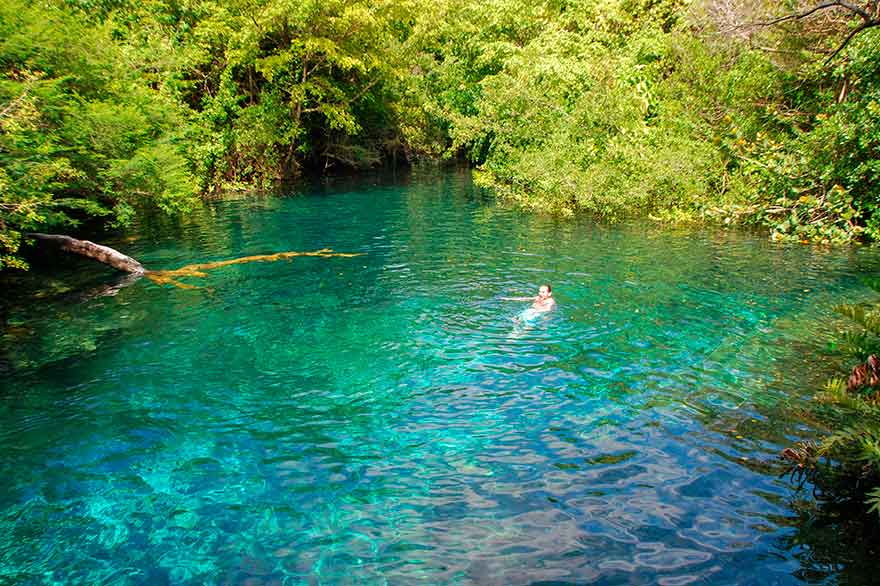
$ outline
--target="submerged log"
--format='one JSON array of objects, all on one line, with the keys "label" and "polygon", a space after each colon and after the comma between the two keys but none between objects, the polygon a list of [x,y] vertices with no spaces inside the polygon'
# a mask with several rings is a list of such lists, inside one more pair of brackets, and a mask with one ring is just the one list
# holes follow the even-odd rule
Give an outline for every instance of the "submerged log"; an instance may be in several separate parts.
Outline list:
[{"label": "submerged log", "polygon": [[288,260],[295,257],[316,257],[323,258],[340,257],[347,258],[360,256],[364,253],[340,253],[326,248],[315,251],[301,252],[293,251],[262,255],[255,255],[227,260],[193,264],[171,270],[147,271],[143,274],[153,282],[160,285],[169,284],[182,289],[199,289],[199,287],[181,282],[177,278],[184,277],[193,277],[200,278],[208,276],[205,271],[228,266],[256,262],[272,262],[282,260]]},{"label": "submerged log", "polygon": [[34,233],[30,233],[25,236],[40,240],[55,243],[63,250],[84,256],[108,265],[120,271],[142,275],[146,270],[138,261],[109,247],[84,240],[79,240],[65,235]]},{"label": "submerged log", "polygon": [[29,233],[28,237],[55,243],[63,250],[91,258],[124,272],[131,273],[132,279],[126,279],[112,286],[102,288],[98,294],[103,295],[115,295],[123,287],[129,285],[142,276],[146,276],[150,280],[158,285],[173,285],[182,289],[201,289],[199,287],[177,281],[181,277],[204,277],[209,276],[204,272],[217,268],[254,262],[271,262],[289,259],[300,256],[314,256],[323,258],[360,256],[364,253],[335,252],[329,248],[307,252],[277,252],[273,254],[263,254],[189,265],[175,269],[163,271],[147,271],[140,262],[109,247],[86,240],[78,240],[62,234],[49,234]]},{"label": "submerged log", "polygon": [[360,256],[364,253],[338,253],[331,249],[303,252],[293,251],[262,255],[256,255],[227,260],[193,264],[176,269],[152,271],[147,270],[136,260],[109,247],[88,241],[75,239],[65,235],[29,233],[28,237],[55,243],[63,250],[91,258],[124,272],[130,273],[133,278],[124,280],[114,285],[102,288],[97,294],[104,295],[115,295],[119,289],[132,283],[140,277],[145,276],[154,283],[161,285],[169,284],[182,289],[199,289],[200,287],[183,283],[177,279],[184,277],[207,277],[206,271],[227,266],[256,262],[271,262],[299,257],[318,257],[322,258],[341,257],[346,258]]}]

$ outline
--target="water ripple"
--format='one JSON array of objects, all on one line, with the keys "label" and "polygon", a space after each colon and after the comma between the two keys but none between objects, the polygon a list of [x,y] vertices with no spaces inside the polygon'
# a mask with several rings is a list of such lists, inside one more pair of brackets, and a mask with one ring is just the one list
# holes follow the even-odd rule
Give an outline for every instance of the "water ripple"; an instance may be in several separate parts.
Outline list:
[{"label": "water ripple", "polygon": [[[0,374],[0,471],[8,483],[0,498],[0,583],[212,584],[429,584],[746,583],[760,574],[779,584],[797,584],[798,554],[784,548],[791,486],[751,462],[772,457],[803,428],[781,409],[800,399],[790,366],[801,360],[791,342],[816,338],[841,295],[863,296],[857,277],[880,267],[877,253],[848,254],[780,246],[743,233],[671,231],[638,224],[609,227],[518,214],[486,200],[470,186],[468,176],[453,173],[412,183],[288,198],[257,197],[215,202],[175,224],[144,222],[127,250],[157,269],[281,250],[331,249],[365,254],[355,258],[311,258],[225,267],[191,283],[203,289],[182,290],[141,281],[108,298],[74,302],[67,298],[10,312],[7,359],[15,367]],[[552,283],[560,308],[526,325],[512,319],[528,304],[502,299],[533,294],[541,282]]]}]

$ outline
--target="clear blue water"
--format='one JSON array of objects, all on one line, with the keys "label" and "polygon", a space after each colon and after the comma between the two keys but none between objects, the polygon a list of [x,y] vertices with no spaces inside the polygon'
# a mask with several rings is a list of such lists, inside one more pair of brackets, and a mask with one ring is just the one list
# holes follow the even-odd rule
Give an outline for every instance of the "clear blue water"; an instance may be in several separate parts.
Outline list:
[{"label": "clear blue water", "polygon": [[[310,189],[291,197],[246,197],[213,202],[181,221],[147,220],[126,238],[109,242],[156,270],[256,254],[325,248],[363,254],[354,258],[305,258],[224,267],[184,281],[201,289],[185,290],[142,279],[107,297],[83,293],[113,280],[102,268],[73,261],[56,268],[37,299],[7,299],[0,383],[0,584],[636,584],[833,583],[849,560],[818,560],[803,539],[791,501],[805,498],[771,465],[782,448],[815,432],[793,416],[822,380],[813,367],[834,324],[830,307],[845,297],[869,297],[859,279],[880,267],[880,256],[872,249],[831,249],[771,244],[761,235],[705,229],[674,229],[641,223],[607,226],[522,214],[474,190],[466,171]],[[542,282],[551,283],[560,308],[548,317],[517,325],[512,318],[528,304],[500,298],[533,294]]]}]

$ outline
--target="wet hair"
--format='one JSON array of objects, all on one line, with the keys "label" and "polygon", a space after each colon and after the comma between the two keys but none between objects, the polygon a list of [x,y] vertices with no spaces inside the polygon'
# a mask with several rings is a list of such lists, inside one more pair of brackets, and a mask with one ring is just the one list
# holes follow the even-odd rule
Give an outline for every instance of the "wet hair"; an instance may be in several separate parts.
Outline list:
[{"label": "wet hair", "polygon": [[548,293],[553,291],[550,285],[546,283],[543,283],[539,288],[540,290],[540,287],[547,287],[548,291]]}]

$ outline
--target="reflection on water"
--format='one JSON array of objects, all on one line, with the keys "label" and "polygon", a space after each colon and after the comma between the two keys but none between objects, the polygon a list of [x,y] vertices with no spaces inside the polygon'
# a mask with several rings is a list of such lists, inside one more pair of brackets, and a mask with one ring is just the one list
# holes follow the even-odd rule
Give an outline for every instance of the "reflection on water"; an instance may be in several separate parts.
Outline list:
[{"label": "reflection on water", "polygon": [[[830,322],[829,308],[844,295],[868,295],[858,281],[880,263],[876,251],[781,246],[738,231],[683,231],[641,224],[606,226],[523,215],[503,208],[472,189],[465,173],[312,190],[297,197],[259,197],[213,202],[186,219],[146,221],[128,242],[111,242],[155,270],[277,252],[330,249],[364,255],[350,258],[297,257],[277,262],[222,266],[199,280],[204,289],[186,290],[140,280],[109,296],[79,298],[74,293],[111,282],[62,270],[46,300],[12,303],[6,312],[0,404],[0,583],[205,584],[394,584],[753,583],[756,575],[778,584],[821,581],[838,575],[805,547],[790,501],[796,494],[770,463],[783,446],[813,431],[791,417],[809,396],[803,342],[815,360]],[[540,283],[551,282],[560,308],[525,325],[512,320],[526,305],[501,298],[533,294]]]}]

